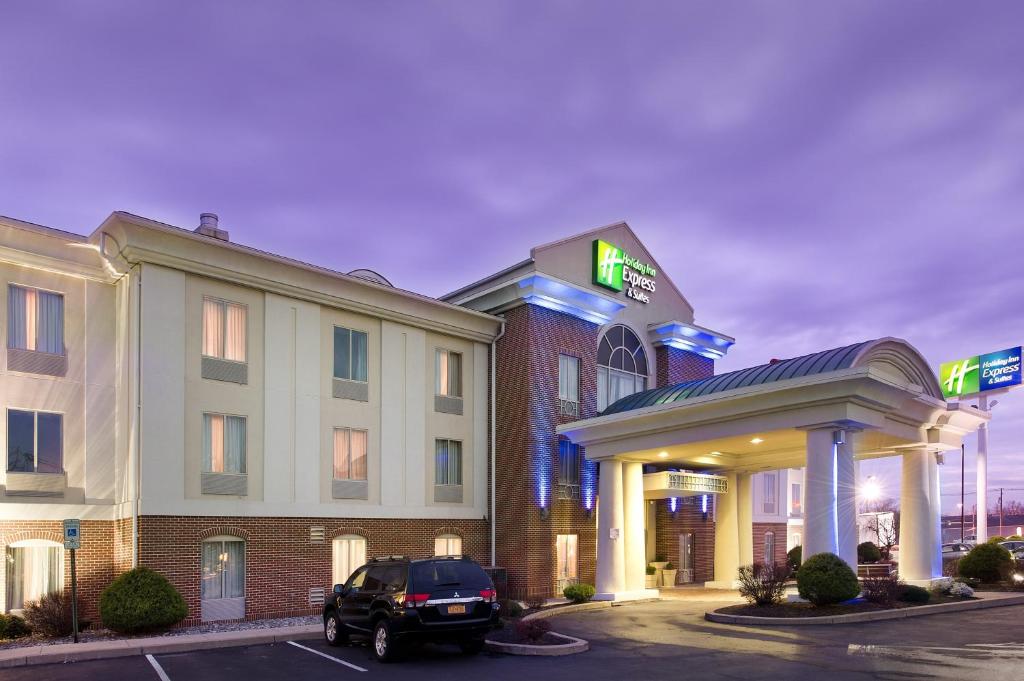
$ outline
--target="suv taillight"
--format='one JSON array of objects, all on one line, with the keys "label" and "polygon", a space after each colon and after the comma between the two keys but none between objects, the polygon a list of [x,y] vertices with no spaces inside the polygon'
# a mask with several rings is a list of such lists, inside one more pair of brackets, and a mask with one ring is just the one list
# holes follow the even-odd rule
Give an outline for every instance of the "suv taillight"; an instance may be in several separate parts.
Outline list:
[{"label": "suv taillight", "polygon": [[406,608],[415,608],[424,606],[431,596],[428,594],[406,594],[399,599]]},{"label": "suv taillight", "polygon": [[496,589],[482,589],[479,593],[481,598],[482,598],[487,602],[493,603],[496,599]]}]

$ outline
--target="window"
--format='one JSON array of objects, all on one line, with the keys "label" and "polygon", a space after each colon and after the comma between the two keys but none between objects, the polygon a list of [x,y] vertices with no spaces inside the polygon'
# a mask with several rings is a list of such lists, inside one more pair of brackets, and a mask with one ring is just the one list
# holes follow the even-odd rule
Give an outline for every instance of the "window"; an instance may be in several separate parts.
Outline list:
[{"label": "window", "polygon": [[49,593],[58,592],[63,589],[63,568],[64,564],[63,547],[55,542],[43,540],[23,540],[8,545],[6,552],[6,607],[8,611],[23,609],[26,602],[34,601]]},{"label": "window", "polygon": [[344,428],[335,428],[334,433],[334,471],[333,475],[335,480],[367,480],[367,447],[368,435],[367,431]]},{"label": "window", "polygon": [[771,565],[775,563],[775,533],[770,531],[765,533],[764,538],[764,564]]},{"label": "window", "polygon": [[560,400],[578,404],[579,400],[579,358],[561,354],[559,356],[559,396]]},{"label": "window", "polygon": [[623,325],[616,325],[609,329],[599,343],[598,354],[598,410],[602,411],[609,405],[621,398],[646,389],[648,371],[646,357],[641,342],[633,331]]},{"label": "window", "polygon": [[763,512],[766,514],[775,514],[777,505],[776,498],[777,482],[775,473],[763,473]]},{"label": "window", "polygon": [[203,298],[203,325],[202,354],[208,357],[238,362],[246,362],[247,307],[243,305],[210,298]]},{"label": "window", "polygon": [[578,581],[578,564],[577,543],[578,535],[556,535],[556,580],[557,592],[560,593],[565,587]]},{"label": "window", "polygon": [[366,539],[357,535],[344,535],[335,538],[332,542],[332,566],[333,584],[345,584],[354,571],[366,563]]},{"label": "window", "polygon": [[64,295],[10,284],[8,298],[8,348],[34,351],[64,356]]},{"label": "window", "polygon": [[7,411],[8,421],[8,456],[7,471],[12,472],[45,473],[62,473],[62,415],[53,413],[15,410]]},{"label": "window", "polygon": [[802,509],[801,500],[801,483],[793,483],[791,486],[791,513],[794,515],[799,515]]},{"label": "window", "polygon": [[559,441],[559,480],[559,497],[566,499],[578,499],[580,495],[580,481],[581,459],[578,445],[564,439]]},{"label": "window", "polygon": [[204,413],[203,428],[204,426],[203,472],[214,473],[246,474],[246,421],[244,417]]},{"label": "window", "polygon": [[443,534],[436,537],[435,542],[434,555],[439,556],[458,556],[462,555],[462,538],[454,534]]},{"label": "window", "polygon": [[342,327],[334,326],[334,365],[333,374],[334,378],[363,382],[367,382],[367,333]]},{"label": "window", "polygon": [[462,441],[439,439],[436,441],[435,464],[435,485],[462,485]]},{"label": "window", "polygon": [[462,357],[461,353],[444,350],[437,350],[436,354],[435,379],[435,394],[439,396],[456,397],[462,397]]},{"label": "window", "polygon": [[791,549],[802,544],[802,537],[800,533],[794,533],[790,535],[790,544],[789,549]]},{"label": "window", "polygon": [[245,543],[241,538],[226,536],[217,536],[204,541],[202,545],[202,573],[201,596],[203,600],[242,598],[245,594]]}]

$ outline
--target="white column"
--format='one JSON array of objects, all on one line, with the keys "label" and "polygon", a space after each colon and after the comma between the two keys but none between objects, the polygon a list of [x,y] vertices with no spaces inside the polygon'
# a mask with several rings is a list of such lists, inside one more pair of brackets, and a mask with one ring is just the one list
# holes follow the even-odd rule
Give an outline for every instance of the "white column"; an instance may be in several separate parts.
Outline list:
[{"label": "white column", "polygon": [[727,493],[716,495],[714,501],[715,523],[714,570],[714,581],[705,585],[710,588],[733,588],[740,563],[739,552],[737,475],[733,472],[723,473],[727,480]]},{"label": "white column", "polygon": [[623,475],[623,526],[625,574],[625,591],[633,593],[642,592],[645,587],[646,552],[645,547],[645,515],[643,485],[643,471],[641,462],[626,462],[622,463]]},{"label": "white column", "polygon": [[599,484],[598,557],[596,569],[596,600],[614,600],[614,594],[623,591],[625,582],[625,569],[623,535],[624,520],[623,509],[623,469],[622,462],[617,460],[604,460],[599,462]]},{"label": "white column", "polygon": [[806,443],[807,453],[805,475],[804,533],[802,554],[804,560],[813,555],[821,553],[829,553],[838,554],[838,536],[836,512],[836,476],[834,434],[834,428],[806,430]]},{"label": "white column", "polygon": [[838,444],[836,448],[837,482],[836,518],[838,527],[838,555],[850,566],[855,569],[858,563],[857,554],[858,537],[857,522],[857,476],[854,458],[855,439],[859,434],[853,431],[846,431],[844,443]]},{"label": "white column", "polygon": [[738,541],[738,566],[749,565],[754,563],[753,544],[753,498],[752,481],[754,476],[750,473],[741,472],[736,474],[736,494]]},{"label": "white column", "polygon": [[[985,421],[978,427],[977,441],[976,476],[976,541],[980,544],[988,541],[987,490],[987,460],[988,438],[988,425]],[[979,408],[983,411],[988,411],[988,397],[982,394],[979,398]]]},{"label": "white column", "polygon": [[926,583],[932,576],[932,563],[931,558],[934,528],[932,521],[930,505],[930,492],[929,457],[934,461],[934,456],[923,450],[907,450],[902,455],[902,486],[901,490],[899,544],[899,572],[902,579],[910,583]]},{"label": "white column", "polygon": [[929,536],[931,541],[929,546],[931,571],[930,572],[931,577],[936,578],[941,577],[943,573],[941,550],[942,541],[941,518],[941,486],[940,473],[941,469],[938,464],[938,456],[932,452],[927,455],[928,461],[929,486],[930,528]]}]

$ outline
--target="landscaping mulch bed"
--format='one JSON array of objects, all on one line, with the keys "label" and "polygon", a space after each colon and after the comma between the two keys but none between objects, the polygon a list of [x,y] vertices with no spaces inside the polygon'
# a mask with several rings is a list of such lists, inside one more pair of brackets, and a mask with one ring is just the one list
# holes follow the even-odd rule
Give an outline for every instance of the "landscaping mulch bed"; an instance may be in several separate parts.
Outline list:
[{"label": "landscaping mulch bed", "polygon": [[890,607],[861,600],[828,606],[815,606],[810,603],[802,602],[784,603],[766,606],[760,606],[748,604],[734,605],[718,609],[714,612],[722,614],[763,617],[826,617],[867,612],[874,612],[915,607],[922,605],[931,605],[958,602],[977,599],[933,595],[928,603],[914,603],[896,602]]}]

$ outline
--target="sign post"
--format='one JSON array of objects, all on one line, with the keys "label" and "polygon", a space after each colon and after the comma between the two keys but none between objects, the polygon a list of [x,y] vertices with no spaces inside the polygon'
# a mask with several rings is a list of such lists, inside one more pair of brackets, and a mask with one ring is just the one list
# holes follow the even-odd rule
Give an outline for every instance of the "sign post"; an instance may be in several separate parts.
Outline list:
[{"label": "sign post", "polygon": [[63,521],[64,539],[64,548],[70,550],[71,562],[72,610],[73,638],[75,643],[79,642],[78,631],[78,619],[77,606],[78,602],[77,591],[76,556],[76,552],[80,545],[81,535],[79,519],[66,519]]}]

